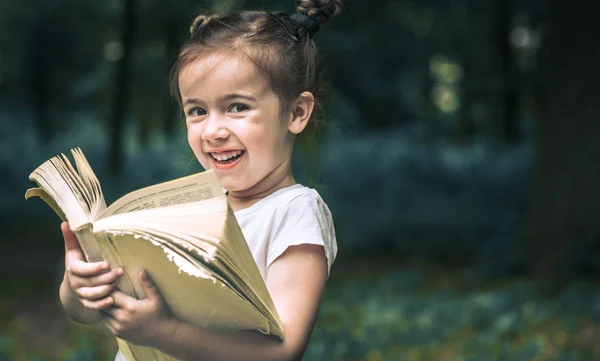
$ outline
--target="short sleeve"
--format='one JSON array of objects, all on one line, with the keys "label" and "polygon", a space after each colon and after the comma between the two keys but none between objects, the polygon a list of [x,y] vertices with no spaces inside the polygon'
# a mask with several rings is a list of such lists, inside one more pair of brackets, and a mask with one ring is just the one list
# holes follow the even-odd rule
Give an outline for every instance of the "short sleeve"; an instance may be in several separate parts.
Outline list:
[{"label": "short sleeve", "polygon": [[289,246],[305,244],[322,245],[324,249],[328,264],[328,275],[337,254],[337,244],[332,216],[330,210],[316,191],[312,190],[309,192],[300,194],[291,200],[285,207],[279,216],[268,246],[266,264],[266,268],[286,250]]}]

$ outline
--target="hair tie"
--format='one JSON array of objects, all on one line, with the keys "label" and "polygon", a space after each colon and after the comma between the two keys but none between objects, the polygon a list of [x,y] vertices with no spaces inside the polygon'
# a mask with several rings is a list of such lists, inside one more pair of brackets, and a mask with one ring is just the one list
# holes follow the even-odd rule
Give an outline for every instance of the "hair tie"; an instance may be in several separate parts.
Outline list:
[{"label": "hair tie", "polygon": [[297,13],[294,14],[289,17],[289,20],[295,24],[292,28],[287,20],[275,14],[271,13],[266,13],[278,21],[286,30],[292,39],[296,42],[300,42],[303,36],[307,34],[311,39],[320,27],[318,22],[309,16]]},{"label": "hair tie", "polygon": [[291,20],[298,25],[296,28],[297,31],[302,31],[298,34],[302,37],[304,34],[308,33],[309,37],[312,38],[316,32],[320,29],[320,25],[316,20],[309,16],[300,13],[296,13],[290,16],[290,20]]},{"label": "hair tie", "polygon": [[282,25],[286,30],[290,36],[295,42],[299,42],[301,41],[301,37],[299,33],[298,33],[296,29],[290,27],[284,19],[277,15],[272,13],[266,13],[272,17]]}]

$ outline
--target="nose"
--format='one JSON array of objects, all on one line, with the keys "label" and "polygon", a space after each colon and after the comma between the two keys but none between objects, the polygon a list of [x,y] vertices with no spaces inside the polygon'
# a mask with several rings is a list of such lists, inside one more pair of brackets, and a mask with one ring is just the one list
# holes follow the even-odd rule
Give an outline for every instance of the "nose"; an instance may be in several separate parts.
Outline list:
[{"label": "nose", "polygon": [[204,120],[204,128],[202,134],[202,139],[206,141],[210,141],[226,139],[229,135],[229,131],[226,127],[226,124],[224,118],[218,114],[210,115]]}]

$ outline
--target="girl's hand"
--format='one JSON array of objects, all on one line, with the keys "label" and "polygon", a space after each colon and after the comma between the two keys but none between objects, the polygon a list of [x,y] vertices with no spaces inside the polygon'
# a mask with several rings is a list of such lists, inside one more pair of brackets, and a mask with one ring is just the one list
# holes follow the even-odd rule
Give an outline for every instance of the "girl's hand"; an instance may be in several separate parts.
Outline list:
[{"label": "girl's hand", "polygon": [[146,299],[138,300],[119,291],[114,291],[110,296],[115,300],[112,306],[102,310],[108,329],[117,337],[141,346],[150,346],[162,340],[163,335],[172,335],[175,333],[176,321],[171,315],[163,299],[158,290],[146,271],[144,270],[140,272],[140,282],[147,297]]},{"label": "girl's hand", "polygon": [[81,303],[85,308],[96,310],[100,310],[111,305],[114,301],[109,295],[116,289],[118,280],[123,273],[123,270],[119,268],[111,270],[106,262],[87,262],[74,233],[70,230],[67,222],[62,222],[61,228],[65,242],[65,279],[73,292],[78,296]]}]

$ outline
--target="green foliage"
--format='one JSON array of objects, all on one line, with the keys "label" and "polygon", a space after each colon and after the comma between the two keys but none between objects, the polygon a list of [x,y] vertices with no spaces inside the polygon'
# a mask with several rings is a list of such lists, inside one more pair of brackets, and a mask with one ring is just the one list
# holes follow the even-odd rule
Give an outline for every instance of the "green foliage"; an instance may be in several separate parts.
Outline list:
[{"label": "green foliage", "polygon": [[79,335],[76,339],[73,349],[70,349],[65,353],[64,358],[65,361],[93,361],[102,360],[101,353],[99,349],[97,349],[92,341],[89,336]]}]

